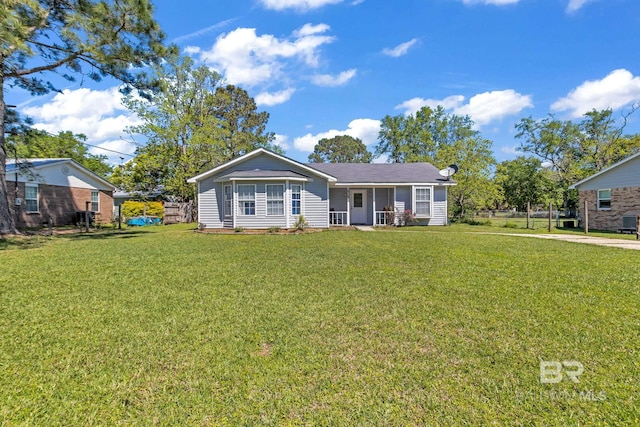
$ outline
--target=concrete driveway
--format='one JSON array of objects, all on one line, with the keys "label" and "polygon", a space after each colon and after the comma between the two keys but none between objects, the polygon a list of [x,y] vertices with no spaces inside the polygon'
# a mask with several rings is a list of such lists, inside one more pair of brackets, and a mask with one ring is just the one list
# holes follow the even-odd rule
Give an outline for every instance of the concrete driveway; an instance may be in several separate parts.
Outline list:
[{"label": "concrete driveway", "polygon": [[[560,240],[577,243],[581,243],[620,248],[636,250],[640,250],[640,240],[629,240],[617,239],[598,237],[594,237],[586,235],[549,234],[522,234],[506,233],[507,235],[514,236],[538,238],[556,240]],[[495,233],[499,235],[504,233]]]}]

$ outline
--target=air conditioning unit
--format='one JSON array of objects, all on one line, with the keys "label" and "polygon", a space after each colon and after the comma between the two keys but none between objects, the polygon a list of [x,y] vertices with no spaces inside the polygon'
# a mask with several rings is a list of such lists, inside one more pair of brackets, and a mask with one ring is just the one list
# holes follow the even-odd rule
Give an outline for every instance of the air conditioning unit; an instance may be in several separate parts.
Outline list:
[{"label": "air conditioning unit", "polygon": [[623,216],[622,221],[622,228],[624,229],[635,230],[636,228],[636,217],[634,216]]},{"label": "air conditioning unit", "polygon": [[22,204],[23,199],[18,197],[19,198],[15,198],[15,206],[21,206]]}]

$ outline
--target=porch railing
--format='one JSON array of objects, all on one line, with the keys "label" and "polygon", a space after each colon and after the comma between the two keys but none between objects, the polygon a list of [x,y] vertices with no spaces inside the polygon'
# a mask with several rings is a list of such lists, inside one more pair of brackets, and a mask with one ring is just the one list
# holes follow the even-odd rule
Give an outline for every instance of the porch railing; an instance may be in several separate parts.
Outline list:
[{"label": "porch railing", "polygon": [[374,225],[377,226],[382,226],[393,225],[392,222],[394,217],[394,213],[393,212],[385,211],[375,211],[375,221]]},{"label": "porch railing", "polygon": [[329,221],[330,225],[337,226],[346,226],[348,225],[347,216],[347,212],[345,211],[330,211],[329,214]]}]

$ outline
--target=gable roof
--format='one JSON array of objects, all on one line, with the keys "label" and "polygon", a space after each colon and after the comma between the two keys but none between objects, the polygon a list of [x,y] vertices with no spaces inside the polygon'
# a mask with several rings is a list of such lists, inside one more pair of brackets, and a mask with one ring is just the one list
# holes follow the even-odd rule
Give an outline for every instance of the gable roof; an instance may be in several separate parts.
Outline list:
[{"label": "gable roof", "polygon": [[577,189],[581,185],[590,181],[597,177],[598,177],[626,163],[640,156],[640,151],[639,153],[634,154],[596,173],[568,187],[570,189]]},{"label": "gable roof", "polygon": [[331,182],[335,182],[336,178],[331,175],[305,164],[298,162],[287,157],[273,152],[263,148],[259,148],[244,155],[231,160],[208,171],[188,179],[187,183],[195,183],[212,176],[222,171],[227,168],[245,161],[261,154],[265,154],[302,169],[311,173],[322,177]]},{"label": "gable roof", "polygon": [[308,176],[289,170],[264,170],[257,169],[243,171],[245,170],[234,171],[221,176],[216,180],[220,181],[239,180],[247,179],[251,180],[256,179],[288,179],[305,181],[309,181]]},{"label": "gable roof", "polygon": [[18,159],[18,163],[17,165],[15,159],[6,159],[6,174],[14,173],[24,165],[33,170],[37,170],[56,165],[69,164],[84,173],[89,175],[104,186],[112,189],[112,191],[116,189],[114,185],[74,160],[70,158],[30,158],[26,159]]},{"label": "gable roof", "polygon": [[338,180],[339,185],[354,184],[423,184],[455,185],[455,181],[446,179],[439,174],[439,170],[434,166],[429,163],[422,162],[418,163],[316,163],[308,164],[309,166],[335,176]]}]

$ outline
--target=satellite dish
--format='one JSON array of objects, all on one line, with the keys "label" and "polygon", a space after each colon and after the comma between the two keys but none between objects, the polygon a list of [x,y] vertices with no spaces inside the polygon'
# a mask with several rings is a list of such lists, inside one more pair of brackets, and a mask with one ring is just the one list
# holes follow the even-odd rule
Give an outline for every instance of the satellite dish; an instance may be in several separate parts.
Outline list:
[{"label": "satellite dish", "polygon": [[450,165],[446,168],[439,171],[439,174],[444,177],[448,180],[452,176],[458,171],[458,169],[457,165],[453,164],[451,165]]}]

